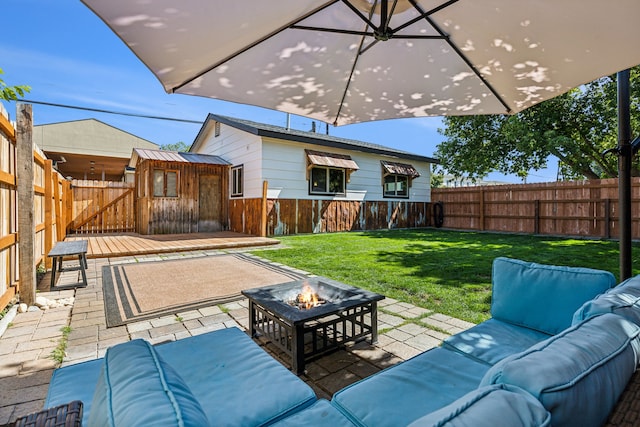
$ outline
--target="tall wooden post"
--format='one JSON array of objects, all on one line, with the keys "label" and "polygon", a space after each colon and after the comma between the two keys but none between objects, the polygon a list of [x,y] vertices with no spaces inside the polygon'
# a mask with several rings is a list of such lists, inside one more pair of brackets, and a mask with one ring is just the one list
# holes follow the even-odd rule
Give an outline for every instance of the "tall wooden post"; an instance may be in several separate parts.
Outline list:
[{"label": "tall wooden post", "polygon": [[263,183],[262,199],[261,216],[261,226],[260,237],[266,237],[267,233],[267,210],[268,206],[267,203],[268,181],[264,180]]},{"label": "tall wooden post", "polygon": [[19,286],[21,302],[31,305],[35,304],[36,284],[36,274],[34,248],[35,232],[34,205],[34,169],[33,142],[32,136],[33,130],[32,106],[28,104],[17,103],[17,126],[16,139],[18,212],[19,260]]},{"label": "tall wooden post", "polygon": [[[44,223],[45,227],[44,232],[44,250],[45,254],[51,250],[53,246],[53,178],[52,180],[53,172],[52,159],[45,159],[44,170],[44,187],[45,191],[44,198]],[[52,266],[52,262],[51,258],[47,257],[45,259],[45,268],[50,269]]]}]

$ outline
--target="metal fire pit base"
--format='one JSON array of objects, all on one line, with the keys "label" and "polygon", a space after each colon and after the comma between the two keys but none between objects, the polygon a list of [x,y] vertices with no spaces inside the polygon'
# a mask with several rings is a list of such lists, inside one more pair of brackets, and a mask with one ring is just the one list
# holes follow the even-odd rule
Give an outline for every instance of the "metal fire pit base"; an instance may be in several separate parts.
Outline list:
[{"label": "metal fire pit base", "polygon": [[[372,344],[377,342],[377,302],[385,297],[381,295],[349,286],[326,278],[316,277],[310,279],[242,291],[249,300],[249,321],[252,337],[261,336],[269,341],[291,358],[293,371],[299,374],[304,372],[305,363],[344,346],[348,342],[358,341],[370,335]],[[301,288],[305,282],[311,285],[327,302],[320,306],[305,310],[301,310],[286,303],[286,297]]]}]

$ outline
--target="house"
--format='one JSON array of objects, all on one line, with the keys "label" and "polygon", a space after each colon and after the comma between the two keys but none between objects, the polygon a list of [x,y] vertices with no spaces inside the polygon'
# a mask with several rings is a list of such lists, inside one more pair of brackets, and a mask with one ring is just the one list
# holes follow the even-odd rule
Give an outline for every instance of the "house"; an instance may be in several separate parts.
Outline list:
[{"label": "house", "polygon": [[54,166],[63,176],[81,180],[121,181],[126,179],[125,171],[134,148],[157,149],[158,145],[95,119],[80,120],[33,126],[33,142],[42,149],[47,157],[53,160]]},{"label": "house", "polygon": [[230,164],[218,156],[135,148],[131,156],[129,167],[135,171],[136,230],[142,234],[162,234],[207,232],[220,231],[227,228],[228,208],[228,183]]},{"label": "house", "polygon": [[229,230],[251,234],[272,235],[429,226],[431,221],[430,192],[431,165],[437,163],[436,159],[379,145],[332,136],[320,133],[303,131],[211,114],[207,118],[190,148],[190,152],[218,156],[231,164],[228,184],[229,204]]}]

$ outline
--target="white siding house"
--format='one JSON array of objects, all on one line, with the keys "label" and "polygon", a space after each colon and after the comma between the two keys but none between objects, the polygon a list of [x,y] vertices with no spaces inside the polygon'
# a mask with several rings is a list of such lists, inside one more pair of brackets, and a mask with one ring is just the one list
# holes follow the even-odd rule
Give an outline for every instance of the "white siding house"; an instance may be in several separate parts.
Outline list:
[{"label": "white siding house", "polygon": [[[219,156],[232,165],[229,180],[229,194],[232,202],[263,200],[263,182],[268,184],[266,196],[276,212],[269,211],[272,233],[283,234],[309,230],[305,225],[298,228],[301,212],[308,208],[314,216],[311,231],[328,230],[323,221],[336,222],[330,215],[324,219],[316,211],[327,210],[327,203],[343,202],[338,209],[351,211],[347,223],[335,226],[339,229],[362,229],[377,228],[384,223],[386,227],[401,226],[384,219],[375,219],[376,227],[368,226],[364,207],[372,203],[386,203],[385,212],[401,210],[408,215],[413,203],[428,204],[430,200],[431,164],[438,163],[435,159],[379,145],[341,138],[320,133],[302,131],[210,114],[191,147],[190,152]],[[244,232],[250,216],[248,204],[244,202],[236,219],[232,208],[229,228]],[[423,212],[418,220],[403,219],[416,226],[425,226],[426,216]],[[369,206],[370,210],[379,211],[378,207]],[[286,202],[292,211],[287,213]],[[242,222],[242,231],[236,225]],[[292,218],[284,219],[287,214]],[[425,211],[426,207],[417,210]]]}]

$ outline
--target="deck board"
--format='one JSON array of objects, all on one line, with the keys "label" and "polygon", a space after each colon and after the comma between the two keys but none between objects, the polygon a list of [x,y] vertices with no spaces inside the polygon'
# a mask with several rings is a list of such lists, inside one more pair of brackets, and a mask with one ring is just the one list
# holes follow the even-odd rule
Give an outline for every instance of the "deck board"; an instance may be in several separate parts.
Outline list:
[{"label": "deck board", "polygon": [[81,240],[88,240],[88,247],[87,258],[102,258],[124,256],[128,256],[198,250],[225,249],[258,246],[274,245],[280,243],[277,239],[253,236],[225,231],[226,232],[161,235],[142,235],[131,233],[112,235],[88,234],[67,236],[66,241]]}]

